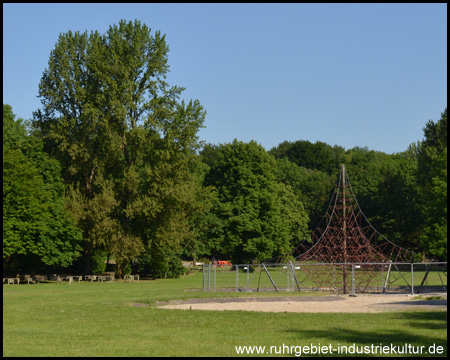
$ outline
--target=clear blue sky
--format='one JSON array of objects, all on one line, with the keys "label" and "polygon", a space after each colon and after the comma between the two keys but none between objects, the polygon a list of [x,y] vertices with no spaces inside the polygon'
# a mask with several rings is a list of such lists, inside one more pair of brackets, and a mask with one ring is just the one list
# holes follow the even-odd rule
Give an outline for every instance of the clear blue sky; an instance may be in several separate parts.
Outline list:
[{"label": "clear blue sky", "polygon": [[230,142],[235,138],[242,141],[255,140],[268,150],[284,141],[308,140],[312,142],[320,141],[348,149],[359,146],[388,153],[404,151],[412,143],[423,139],[423,128],[429,119],[437,121],[447,105],[447,4],[120,4],[3,4],[3,102],[11,105],[19,118],[28,119],[41,104],[37,96],[39,82],[60,33],[70,31],[98,31],[102,33],[121,20],[139,20],[154,30],[165,34],[169,46],[170,84],[186,87],[184,99],[199,99],[207,112],[204,129],[199,132],[200,139],[214,144]]}]

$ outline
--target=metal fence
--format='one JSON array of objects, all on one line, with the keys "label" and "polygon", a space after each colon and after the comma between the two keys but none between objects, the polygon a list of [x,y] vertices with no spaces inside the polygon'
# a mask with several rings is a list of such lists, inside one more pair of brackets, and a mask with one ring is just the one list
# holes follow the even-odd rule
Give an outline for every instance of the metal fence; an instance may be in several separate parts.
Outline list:
[{"label": "metal fence", "polygon": [[284,264],[242,264],[230,266],[218,267],[214,265],[203,265],[203,291],[241,291],[252,292],[273,291],[277,292],[312,291],[323,291],[333,293],[353,294],[362,293],[404,293],[413,294],[443,292],[447,293],[447,262],[407,263],[363,263],[359,264],[329,263],[290,263]]}]

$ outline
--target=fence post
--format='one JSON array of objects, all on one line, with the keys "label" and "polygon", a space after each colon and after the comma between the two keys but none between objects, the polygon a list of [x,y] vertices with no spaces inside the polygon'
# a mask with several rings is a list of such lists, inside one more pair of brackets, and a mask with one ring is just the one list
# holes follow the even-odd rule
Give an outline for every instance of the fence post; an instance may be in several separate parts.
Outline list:
[{"label": "fence post", "polygon": [[290,263],[292,271],[293,277],[295,281],[298,291],[302,291],[300,289],[300,286],[295,272],[295,268],[294,265],[291,260]]},{"label": "fence post", "polygon": [[390,259],[389,264],[389,265],[386,277],[383,288],[383,293],[385,293],[389,278],[391,269],[392,262]]},{"label": "fence post", "polygon": [[250,266],[251,265],[247,264],[247,290],[249,290],[249,270]]},{"label": "fence post", "polygon": [[262,264],[263,267],[270,280],[276,291],[277,292],[278,292],[278,288],[277,288],[275,283],[265,265],[266,264]]},{"label": "fence post", "polygon": [[208,284],[207,286],[209,292],[210,290],[210,270],[211,264],[208,264],[208,278],[207,276],[208,280]]},{"label": "fence post", "polygon": [[336,291],[337,287],[336,271],[336,265],[334,265],[333,268],[333,279],[334,291]]},{"label": "fence post", "polygon": [[352,263],[352,293],[348,296],[355,297],[356,297],[355,288],[355,265],[356,264]]},{"label": "fence post", "polygon": [[235,290],[236,292],[240,291],[238,290],[239,280],[239,272],[238,272],[239,267],[238,265],[234,265],[236,266],[236,286]]},{"label": "fence post", "polygon": [[414,263],[411,263],[411,295],[414,295]]},{"label": "fence post", "polygon": [[[290,267],[286,266],[287,281],[287,285],[286,290],[288,292],[292,291],[290,289]],[[283,267],[284,269],[284,266]]]},{"label": "fence post", "polygon": [[214,273],[213,288],[214,293],[216,290],[216,271],[217,267],[218,266],[214,267]]},{"label": "fence post", "polygon": [[202,264],[202,290],[205,291],[205,264]]}]

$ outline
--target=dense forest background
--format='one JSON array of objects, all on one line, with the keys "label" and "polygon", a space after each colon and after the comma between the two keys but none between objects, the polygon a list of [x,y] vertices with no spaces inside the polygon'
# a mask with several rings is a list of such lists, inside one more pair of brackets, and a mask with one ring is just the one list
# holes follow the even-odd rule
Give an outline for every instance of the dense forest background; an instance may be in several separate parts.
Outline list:
[{"label": "dense forest background", "polygon": [[196,135],[204,122],[206,112],[198,100],[179,101],[184,88],[169,85],[165,80],[168,69],[168,48],[164,36],[157,32],[153,35],[148,27],[138,21],[128,22],[122,21],[103,34],[70,32],[60,35],[39,84],[39,95],[42,105],[28,121],[17,119],[10,104],[3,104],[3,272],[9,274],[46,272],[103,273],[108,260],[115,260],[115,271],[119,277],[134,271],[156,277],[176,277],[184,271],[181,259],[195,260],[214,257],[238,263],[260,261],[290,252],[295,245],[308,238],[325,212],[336,184],[340,164],[345,164],[352,188],[363,211],[374,227],[391,241],[431,259],[447,260],[447,108],[437,121],[424,121],[424,138],[411,144],[403,153],[389,154],[358,147],[346,150],[340,146],[302,140],[281,143],[269,151],[254,141],[246,143],[236,140],[226,144],[203,144]]}]

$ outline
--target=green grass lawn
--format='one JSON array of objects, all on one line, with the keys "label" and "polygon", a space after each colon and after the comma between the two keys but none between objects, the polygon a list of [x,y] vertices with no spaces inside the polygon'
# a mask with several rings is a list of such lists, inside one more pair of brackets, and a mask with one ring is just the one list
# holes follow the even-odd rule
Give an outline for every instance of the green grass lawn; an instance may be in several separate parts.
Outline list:
[{"label": "green grass lawn", "polygon": [[[365,346],[385,346],[410,344],[414,346],[443,346],[445,352],[440,356],[446,356],[447,330],[447,312],[426,312],[418,311],[372,314],[350,314],[264,313],[237,311],[205,311],[160,309],[153,306],[158,301],[195,298],[242,296],[285,296],[286,293],[248,293],[188,291],[202,288],[202,273],[197,273],[180,279],[168,280],[142,281],[138,283],[115,282],[111,283],[63,283],[3,285],[3,356],[202,356],[237,356],[235,346],[265,346],[267,352],[271,346],[326,346],[350,345]],[[133,302],[150,306],[132,306]],[[273,352],[271,356],[281,356]]]}]

